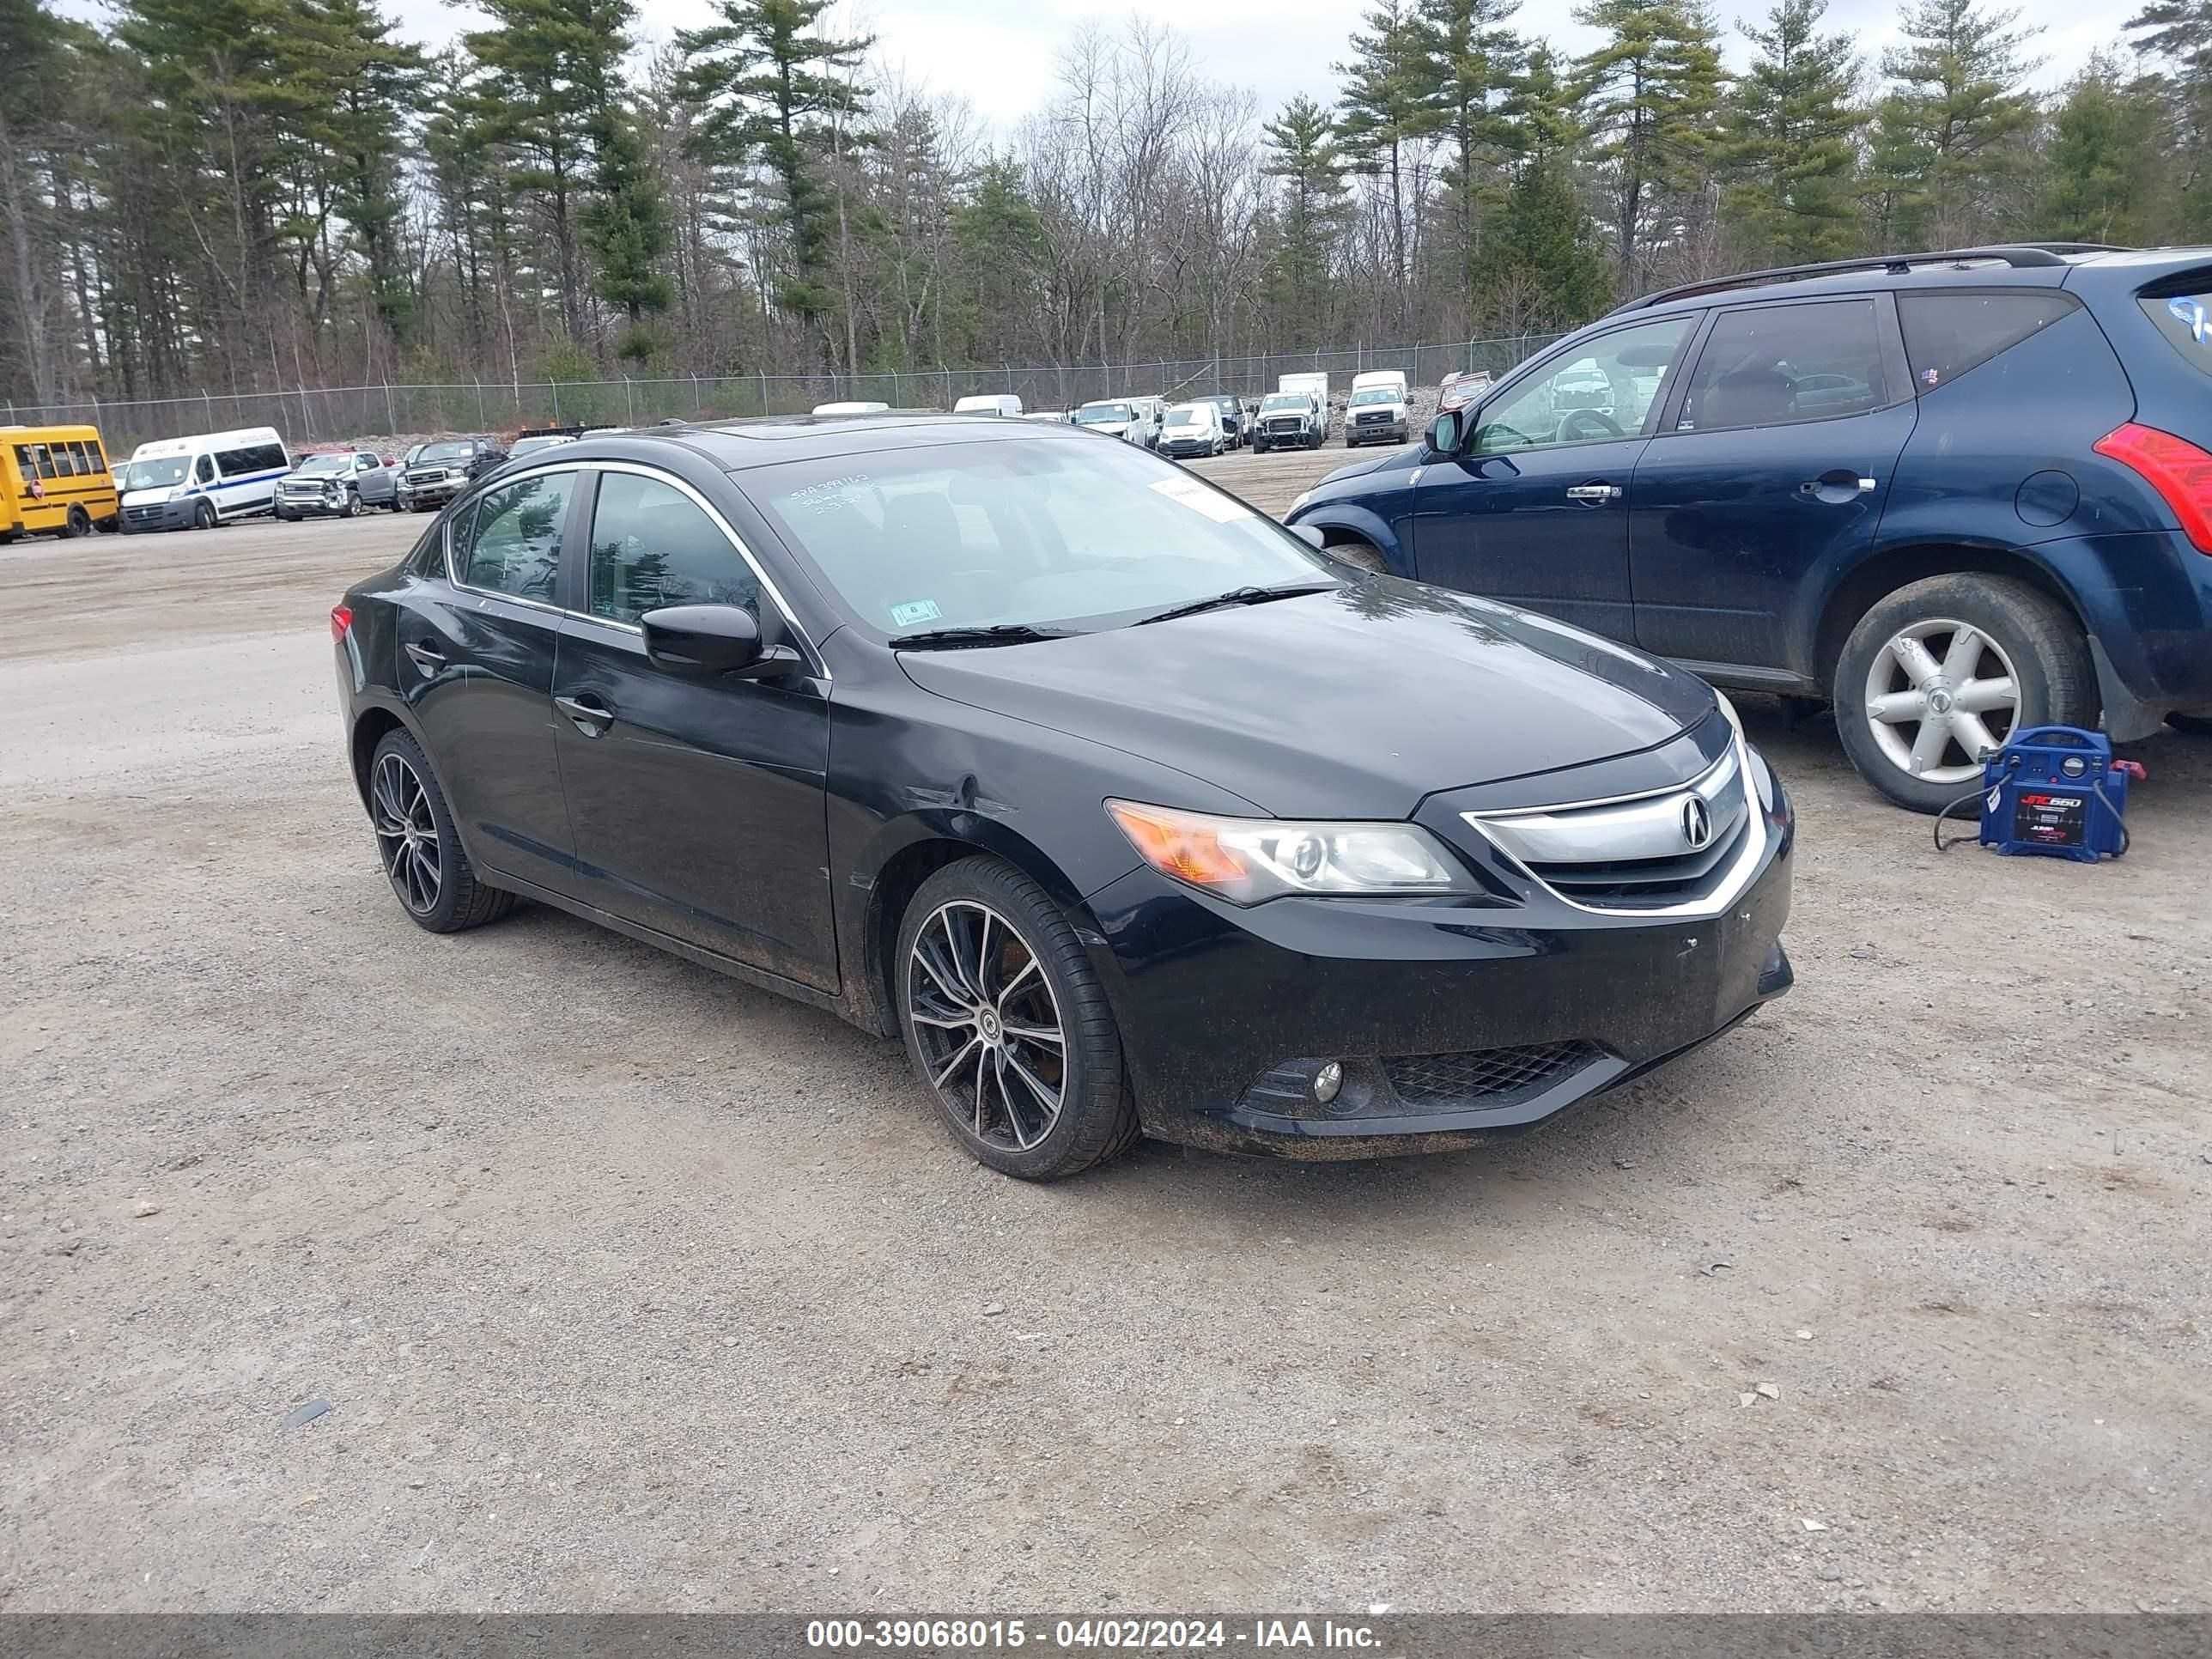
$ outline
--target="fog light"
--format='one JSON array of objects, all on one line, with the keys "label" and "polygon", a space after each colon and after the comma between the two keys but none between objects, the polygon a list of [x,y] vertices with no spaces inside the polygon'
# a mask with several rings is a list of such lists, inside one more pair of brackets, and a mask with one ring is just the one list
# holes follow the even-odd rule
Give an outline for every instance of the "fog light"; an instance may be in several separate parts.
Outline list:
[{"label": "fog light", "polygon": [[1318,1103],[1327,1105],[1336,1099],[1342,1087],[1344,1074],[1340,1063],[1332,1060],[1324,1064],[1316,1071],[1312,1085],[1312,1096]]}]

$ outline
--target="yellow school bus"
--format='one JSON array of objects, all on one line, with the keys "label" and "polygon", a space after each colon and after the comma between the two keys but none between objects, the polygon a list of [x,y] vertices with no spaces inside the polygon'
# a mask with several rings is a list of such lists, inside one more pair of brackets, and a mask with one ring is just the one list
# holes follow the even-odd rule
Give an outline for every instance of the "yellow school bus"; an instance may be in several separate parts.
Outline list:
[{"label": "yellow school bus", "polygon": [[90,424],[43,427],[0,427],[0,541],[12,541],[21,535],[36,533],[81,536],[95,528],[108,532],[118,528],[119,497],[99,431]]}]

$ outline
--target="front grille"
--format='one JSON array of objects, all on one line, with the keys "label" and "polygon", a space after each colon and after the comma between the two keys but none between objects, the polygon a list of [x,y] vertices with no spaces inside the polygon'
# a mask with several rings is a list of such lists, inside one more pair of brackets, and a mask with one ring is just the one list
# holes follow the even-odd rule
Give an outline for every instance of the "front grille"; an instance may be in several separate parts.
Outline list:
[{"label": "front grille", "polygon": [[1746,877],[1753,841],[1763,834],[1741,751],[1734,746],[1700,776],[1679,788],[1652,795],[1549,810],[1464,815],[1465,821],[1551,890],[1573,902],[1616,911],[1656,910],[1680,906],[1723,903]]},{"label": "front grille", "polygon": [[125,516],[127,520],[134,524],[158,523],[163,518],[164,507],[158,506],[134,506],[125,510]]},{"label": "front grille", "polygon": [[1382,425],[1389,423],[1391,416],[1386,412],[1379,413],[1363,413],[1356,416],[1356,422],[1360,425]]},{"label": "front grille", "polygon": [[1480,1103],[1492,1106],[1538,1093],[1601,1059],[1603,1051],[1589,1042],[1573,1041],[1457,1053],[1384,1058],[1382,1066],[1395,1092],[1407,1103],[1425,1106]]},{"label": "front grille", "polygon": [[419,487],[445,482],[447,475],[442,469],[410,471],[406,476],[406,481],[412,486]]},{"label": "front grille", "polygon": [[1262,429],[1271,435],[1296,434],[1302,430],[1304,422],[1296,417],[1270,419],[1262,423]]}]

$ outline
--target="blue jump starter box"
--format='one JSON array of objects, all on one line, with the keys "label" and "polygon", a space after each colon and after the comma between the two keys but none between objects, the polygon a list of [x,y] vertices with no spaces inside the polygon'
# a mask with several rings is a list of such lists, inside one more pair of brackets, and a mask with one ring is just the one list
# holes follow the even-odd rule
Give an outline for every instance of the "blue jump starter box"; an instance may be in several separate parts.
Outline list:
[{"label": "blue jump starter box", "polygon": [[2141,775],[2136,763],[2114,759],[2110,742],[2101,732],[2050,725],[2015,732],[1984,762],[1984,789],[1978,842],[2002,854],[2051,856],[2092,863],[2124,853],[2128,842],[2124,821],[2130,776]]}]

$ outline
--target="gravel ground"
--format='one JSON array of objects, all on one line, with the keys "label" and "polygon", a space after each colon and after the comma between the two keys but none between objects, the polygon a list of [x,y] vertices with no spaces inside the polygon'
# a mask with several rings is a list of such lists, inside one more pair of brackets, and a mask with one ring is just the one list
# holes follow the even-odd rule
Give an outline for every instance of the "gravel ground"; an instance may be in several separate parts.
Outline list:
[{"label": "gravel ground", "polygon": [[[1738,1609],[2209,1607],[2212,1063],[2204,1031],[2212,743],[2151,743],[2130,858],[2102,869],[1929,849],[1927,823],[1885,808],[1850,775],[1831,732],[1747,699],[1746,720],[1796,790],[1802,819],[1792,997],[1737,1033],[1542,1133],[1476,1154],[1342,1166],[1277,1164],[1148,1148],[1090,1179],[1036,1189],[980,1173],[939,1130],[893,1045],[543,908],[454,939],[420,933],[388,896],[342,764],[325,612],[346,581],[390,560],[423,521],[372,519],[0,551],[0,853],[9,949],[0,975],[1,1609],[1124,1608]],[[1231,457],[1208,469],[1271,508],[1340,456]]]}]

